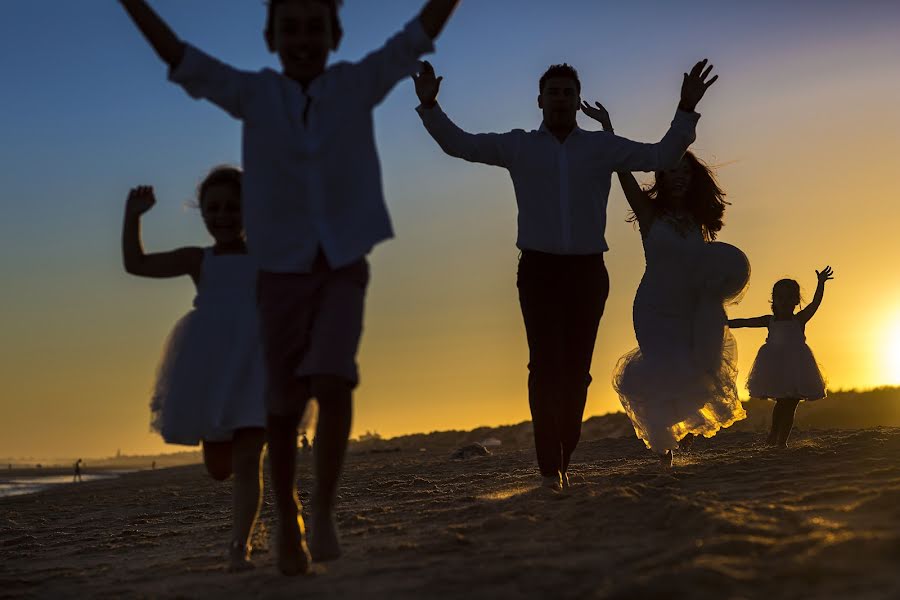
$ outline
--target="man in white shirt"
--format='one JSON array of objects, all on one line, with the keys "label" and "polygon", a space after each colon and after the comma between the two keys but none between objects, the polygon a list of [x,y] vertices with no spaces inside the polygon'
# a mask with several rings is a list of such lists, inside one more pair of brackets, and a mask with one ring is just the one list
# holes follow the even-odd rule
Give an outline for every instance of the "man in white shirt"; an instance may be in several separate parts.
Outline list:
[{"label": "man in white shirt", "polygon": [[[440,32],[460,0],[428,0],[419,15],[381,48],[358,62],[326,66],[329,53],[337,48],[342,35],[338,11],[342,0],[270,0],[264,36],[270,51],[277,54],[283,70],[239,71],[182,42],[143,0],[119,0],[170,70],[170,77],[195,98],[206,98],[243,122],[243,209],[249,252],[259,262],[258,299],[269,388],[267,430],[272,477],[279,517],[278,566],[284,574],[306,573],[311,559],[331,560],[341,555],[333,514],[337,486],[351,427],[352,391],[358,381],[356,355],[362,327],[365,292],[369,276],[366,255],[378,243],[393,236],[383,197],[380,170],[374,139],[372,112],[397,82],[416,71],[420,55],[433,51],[432,41]],[[319,402],[315,462],[317,484],[312,496],[313,515],[308,552],[294,484],[298,420],[311,396]]]},{"label": "man in white shirt", "polygon": [[436,103],[441,79],[427,61],[414,79],[420,105],[417,109],[428,132],[447,154],[469,161],[507,168],[512,178],[519,210],[517,246],[521,249],[517,283],[530,354],[528,386],[538,464],[545,486],[557,489],[568,486],[568,465],[579,438],[590,377],[590,365],[598,326],[609,291],[609,281],[602,254],[608,249],[605,239],[606,209],[613,171],[655,171],[675,166],[695,138],[696,104],[717,76],[706,81],[712,70],[705,60],[696,64],[690,74],[685,73],[679,106],[671,127],[658,144],[637,143],[608,133],[581,130],[576,123],[581,88],[577,73],[570,65],[554,65],[540,78],[538,104],[544,119],[537,131],[514,130],[507,133],[469,134],[455,125]]}]

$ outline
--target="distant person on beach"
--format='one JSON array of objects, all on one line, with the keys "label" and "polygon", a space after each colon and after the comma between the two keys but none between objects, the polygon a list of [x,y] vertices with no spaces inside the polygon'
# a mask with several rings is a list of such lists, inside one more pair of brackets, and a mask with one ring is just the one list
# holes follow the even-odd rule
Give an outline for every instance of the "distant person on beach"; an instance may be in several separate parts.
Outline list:
[{"label": "distant person on beach", "polygon": [[82,474],[82,470],[81,466],[83,461],[79,458],[74,465],[73,482],[79,482],[83,481]]},{"label": "distant person on beach", "polygon": [[[616,173],[632,212],[627,220],[638,225],[647,265],[634,299],[633,324],[639,347],[624,356],[615,369],[614,386],[639,438],[658,455],[663,466],[671,468],[676,450],[689,444],[696,435],[710,436],[746,416],[738,396],[735,342],[726,327],[727,317],[723,306],[740,297],[749,279],[749,261],[736,247],[714,241],[723,226],[723,217],[727,201],[711,170],[688,150],[675,167],[655,172],[653,184],[644,190],[629,171]],[[608,112],[600,103],[582,104],[582,112],[600,122],[605,132],[614,132]]]},{"label": "distant person on beach", "polygon": [[126,203],[122,242],[124,267],[129,274],[153,278],[190,277],[197,289],[193,308],[177,323],[166,342],[151,402],[152,426],[167,443],[190,445],[202,443],[204,462],[211,477],[222,482],[234,473],[232,538],[229,548],[229,567],[235,571],[251,567],[249,540],[262,502],[261,457],[265,440],[265,374],[255,301],[256,263],[247,253],[242,224],[242,171],[232,167],[213,168],[200,184],[197,197],[202,219],[214,242],[210,247],[184,247],[161,253],[145,254],[141,241],[140,219],[156,202],[152,187],[144,186],[131,189]]},{"label": "distant person on beach", "polygon": [[[341,553],[334,515],[337,488],[351,430],[352,393],[358,382],[356,356],[362,331],[365,295],[369,279],[368,252],[393,234],[384,200],[371,113],[397,83],[415,71],[420,56],[433,50],[433,39],[440,33],[459,0],[429,0],[416,18],[378,50],[358,62],[327,65],[328,57],[341,43],[340,0],[270,0],[264,34],[268,50],[277,55],[283,70],[240,71],[181,41],[143,0],[120,0],[152,47],[170,68],[170,77],[193,97],[207,99],[243,122],[243,161],[246,172],[246,227],[251,253],[259,268],[257,298],[268,377],[268,437],[272,478],[279,521],[277,549],[279,570],[289,576],[308,572],[311,559],[322,561],[337,559]],[[320,403],[314,457],[317,484],[313,492],[310,540],[308,550],[296,489],[297,427],[306,404],[312,396]]]},{"label": "distant person on beach", "polygon": [[826,397],[826,383],[815,358],[805,341],[805,326],[816,313],[822,301],[826,282],[833,279],[833,271],[829,265],[821,271],[816,270],[817,286],[812,302],[795,314],[795,309],[801,302],[800,285],[793,279],[782,279],[774,284],[771,299],[772,314],[753,318],[728,320],[731,328],[768,328],[768,335],[765,343],[759,350],[748,377],[747,386],[751,397],[775,400],[767,444],[785,449],[793,426],[796,410],[801,400],[813,401]]},{"label": "distant person on beach", "polygon": [[695,128],[700,115],[693,110],[717,76],[707,80],[712,68],[703,60],[684,76],[680,100],[672,125],[659,143],[642,144],[604,132],[580,130],[575,119],[580,106],[581,84],[576,70],[567,64],[551,66],[539,80],[537,103],[544,119],[538,129],[527,131],[519,129],[505,133],[469,134],[454,124],[436,101],[442,80],[427,61],[414,81],[420,104],[417,110],[429,134],[451,156],[508,169],[513,183],[518,207],[518,247],[521,251],[516,284],[529,347],[528,390],[538,465],[544,486],[557,490],[569,486],[568,466],[580,437],[596,335],[609,291],[609,280],[603,257],[608,248],[605,238],[606,212],[612,172],[621,171],[650,171],[675,167],[695,136]]}]

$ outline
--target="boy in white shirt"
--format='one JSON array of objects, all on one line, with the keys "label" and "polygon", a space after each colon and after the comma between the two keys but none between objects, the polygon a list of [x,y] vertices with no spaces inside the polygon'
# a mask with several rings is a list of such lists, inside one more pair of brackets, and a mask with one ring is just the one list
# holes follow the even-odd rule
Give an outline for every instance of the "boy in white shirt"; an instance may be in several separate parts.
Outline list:
[{"label": "boy in white shirt", "polygon": [[[326,67],[329,54],[338,47],[342,34],[338,12],[342,0],[270,0],[264,34],[269,50],[278,55],[283,70],[239,71],[182,42],[143,0],[119,0],[153,47],[170,68],[170,77],[194,97],[209,100],[243,122],[244,218],[249,250],[259,263],[258,299],[269,386],[267,430],[272,477],[279,517],[278,567],[286,575],[305,573],[311,560],[335,560],[341,554],[334,519],[334,499],[351,426],[353,390],[359,380],[355,359],[361,332],[368,271],[366,256],[376,244],[393,236],[382,193],[381,176],[374,139],[372,110],[400,80],[417,70],[419,56],[433,50],[432,40],[438,35],[460,0],[429,0],[418,16],[381,48],[357,63],[340,63]],[[310,542],[308,551],[295,486],[297,423],[309,398],[315,397],[320,405],[315,448],[316,489],[313,494]]]}]

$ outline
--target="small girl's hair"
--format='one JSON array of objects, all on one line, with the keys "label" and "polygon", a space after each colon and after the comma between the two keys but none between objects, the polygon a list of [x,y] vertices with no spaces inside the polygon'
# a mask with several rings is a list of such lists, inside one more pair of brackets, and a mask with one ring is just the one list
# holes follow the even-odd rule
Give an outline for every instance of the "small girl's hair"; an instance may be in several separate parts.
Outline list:
[{"label": "small girl's hair", "polygon": [[242,189],[242,171],[240,168],[228,165],[221,165],[215,167],[206,175],[197,188],[196,197],[197,207],[202,209],[204,197],[208,189],[213,186],[224,184],[233,186],[240,196]]},{"label": "small girl's hair", "polygon": [[794,306],[799,305],[802,299],[800,291],[800,286],[798,282],[792,279],[781,279],[774,284],[772,291],[772,297],[770,303],[773,313],[775,310],[775,296],[783,290],[786,293],[791,294],[794,301]]}]

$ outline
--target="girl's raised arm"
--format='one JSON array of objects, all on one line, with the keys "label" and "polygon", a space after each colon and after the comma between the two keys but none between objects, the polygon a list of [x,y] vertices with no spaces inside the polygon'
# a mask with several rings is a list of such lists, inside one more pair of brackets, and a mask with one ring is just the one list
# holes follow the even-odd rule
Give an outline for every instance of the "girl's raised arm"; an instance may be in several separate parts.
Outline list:
[{"label": "girl's raised arm", "polygon": [[168,278],[186,275],[191,276],[195,283],[199,280],[203,256],[203,249],[196,247],[186,247],[163,253],[145,254],[140,235],[140,217],[155,204],[155,197],[151,186],[141,186],[130,190],[126,204],[122,238],[122,250],[124,269],[130,274],[138,276],[156,278]]},{"label": "girl's raised arm", "polygon": [[818,309],[823,298],[824,292],[825,282],[829,280],[833,279],[833,271],[830,266],[826,266],[822,271],[816,271],[818,282],[814,297],[810,304],[796,314],[797,319],[805,323],[811,319]]},{"label": "girl's raised arm", "polygon": [[771,315],[766,315],[753,318],[737,319],[728,319],[728,327],[733,329],[738,328],[758,328],[767,327],[771,319]]},{"label": "girl's raised arm", "polygon": [[[630,172],[616,172],[627,201],[635,215],[642,233],[646,236],[655,214],[650,200],[647,195]],[[587,102],[582,101],[581,109],[584,114],[600,123],[605,132],[615,133],[607,110],[599,102],[595,102],[595,107],[590,106]]]}]

